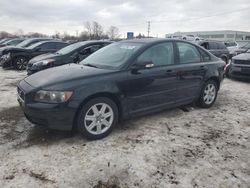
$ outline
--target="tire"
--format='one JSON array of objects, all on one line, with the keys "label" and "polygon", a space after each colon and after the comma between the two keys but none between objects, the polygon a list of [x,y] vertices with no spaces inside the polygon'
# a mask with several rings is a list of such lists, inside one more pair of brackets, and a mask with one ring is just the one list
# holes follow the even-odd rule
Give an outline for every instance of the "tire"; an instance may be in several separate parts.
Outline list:
[{"label": "tire", "polygon": [[111,99],[104,97],[100,97],[92,99],[85,104],[80,111],[77,121],[77,128],[80,133],[85,137],[88,139],[93,140],[100,139],[105,137],[110,134],[117,123],[119,114],[117,106]]},{"label": "tire", "polygon": [[14,68],[17,70],[25,70],[26,68],[26,66],[28,62],[27,58],[22,56],[19,56],[15,58],[13,62]]},{"label": "tire", "polygon": [[203,108],[209,108],[213,105],[216,100],[218,91],[218,86],[216,82],[212,80],[208,80],[204,85],[201,92],[198,102],[198,105]]},{"label": "tire", "polygon": [[185,38],[184,36],[183,40],[187,40],[186,36]]}]

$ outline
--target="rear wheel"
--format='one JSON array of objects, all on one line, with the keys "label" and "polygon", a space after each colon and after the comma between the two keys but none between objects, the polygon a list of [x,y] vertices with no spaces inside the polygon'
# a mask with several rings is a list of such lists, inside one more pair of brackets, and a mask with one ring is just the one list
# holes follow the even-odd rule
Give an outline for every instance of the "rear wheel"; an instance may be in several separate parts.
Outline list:
[{"label": "rear wheel", "polygon": [[215,81],[211,80],[210,80],[206,82],[201,92],[201,94],[198,102],[199,106],[203,108],[207,108],[211,107],[214,103],[217,97],[218,89],[218,87]]},{"label": "rear wheel", "polygon": [[118,120],[118,110],[117,106],[113,101],[108,98],[103,97],[100,97],[93,99],[86,103],[82,108],[78,116],[77,125],[79,131],[87,138],[92,140],[96,139],[100,139],[107,136],[107,135],[111,133],[115,125],[117,124]]},{"label": "rear wheel", "polygon": [[20,70],[25,70],[26,68],[26,66],[28,62],[27,58],[26,58],[22,56],[18,56],[20,57],[16,57],[14,60],[14,65],[15,69]]}]

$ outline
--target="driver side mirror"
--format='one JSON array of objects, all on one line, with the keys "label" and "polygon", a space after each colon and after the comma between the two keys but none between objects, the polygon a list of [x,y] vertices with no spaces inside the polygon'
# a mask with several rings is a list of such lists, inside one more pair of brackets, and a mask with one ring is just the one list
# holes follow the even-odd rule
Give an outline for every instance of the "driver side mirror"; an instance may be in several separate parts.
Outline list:
[{"label": "driver side mirror", "polygon": [[142,69],[146,69],[154,67],[154,63],[151,61],[138,61],[140,62],[136,62],[133,66],[132,64],[132,69],[137,70]]}]

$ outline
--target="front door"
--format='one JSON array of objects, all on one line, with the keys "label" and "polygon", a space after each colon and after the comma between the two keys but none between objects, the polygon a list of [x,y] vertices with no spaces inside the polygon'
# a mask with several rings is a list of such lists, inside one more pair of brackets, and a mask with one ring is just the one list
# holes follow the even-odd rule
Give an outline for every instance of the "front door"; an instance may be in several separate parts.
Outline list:
[{"label": "front door", "polygon": [[133,70],[129,71],[128,74],[127,88],[125,92],[127,96],[128,102],[128,107],[130,112],[134,114],[163,107],[175,103],[176,81],[176,75],[174,61],[174,50],[172,42],[166,42],[158,44],[151,47],[146,50],[137,58],[136,62],[152,62],[154,66],[152,67],[139,69],[135,71]]}]

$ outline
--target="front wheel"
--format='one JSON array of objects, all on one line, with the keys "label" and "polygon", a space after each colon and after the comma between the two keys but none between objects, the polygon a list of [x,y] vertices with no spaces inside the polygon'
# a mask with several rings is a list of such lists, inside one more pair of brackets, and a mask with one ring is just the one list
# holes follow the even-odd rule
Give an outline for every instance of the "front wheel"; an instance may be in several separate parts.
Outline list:
[{"label": "front wheel", "polygon": [[214,103],[217,97],[218,89],[218,87],[215,81],[211,80],[207,81],[202,89],[198,103],[200,107],[204,108],[208,108],[212,106]]},{"label": "front wheel", "polygon": [[84,105],[83,106],[78,116],[77,125],[79,132],[83,134],[86,138],[93,140],[98,139],[105,137],[112,132],[113,128],[114,128],[118,121],[118,110],[117,106],[113,101],[108,98],[104,97],[100,97],[93,99],[88,102]]},{"label": "front wheel", "polygon": [[21,57],[16,57],[14,60],[14,66],[16,70],[25,70],[26,68],[26,66],[28,62],[27,58],[20,56]]}]

